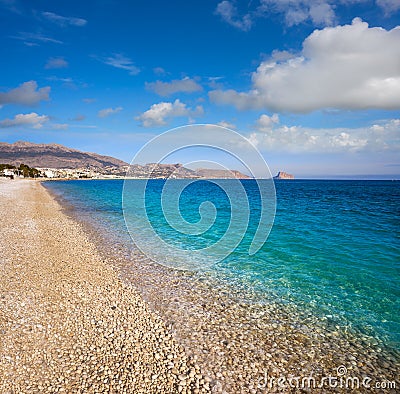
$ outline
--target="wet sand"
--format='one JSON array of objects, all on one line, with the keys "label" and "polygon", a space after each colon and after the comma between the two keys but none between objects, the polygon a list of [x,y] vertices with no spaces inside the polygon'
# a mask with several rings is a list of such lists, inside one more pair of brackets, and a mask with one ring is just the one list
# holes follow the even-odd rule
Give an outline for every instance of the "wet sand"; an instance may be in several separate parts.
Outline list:
[{"label": "wet sand", "polygon": [[317,321],[314,316],[300,316],[294,308],[273,301],[260,304],[228,286],[222,287],[212,279],[173,270],[150,263],[140,253],[106,239],[100,234],[65,215],[60,207],[38,183],[26,181],[3,181],[0,185],[2,242],[0,248],[1,261],[0,298],[0,356],[0,392],[100,392],[159,393],[191,392],[259,393],[280,392],[348,392],[358,382],[355,392],[396,392],[395,388],[380,389],[368,387],[384,382],[388,384],[397,379],[399,371],[398,354],[388,354],[377,344]]}]

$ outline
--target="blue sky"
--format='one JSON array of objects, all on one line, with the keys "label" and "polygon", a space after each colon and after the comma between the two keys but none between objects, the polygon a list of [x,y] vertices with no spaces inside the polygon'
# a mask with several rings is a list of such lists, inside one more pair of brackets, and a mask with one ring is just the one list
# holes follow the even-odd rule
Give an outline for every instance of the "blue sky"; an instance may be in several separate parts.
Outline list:
[{"label": "blue sky", "polygon": [[74,148],[115,156],[129,162],[144,143],[172,127],[195,123],[212,123],[230,127],[245,136],[261,151],[272,171],[285,170],[301,177],[345,176],[350,175],[398,178],[400,172],[400,2],[396,0],[330,0],[176,1],[44,1],[0,0],[0,36],[2,52],[0,84],[0,142],[23,140],[41,143],[60,143]]}]

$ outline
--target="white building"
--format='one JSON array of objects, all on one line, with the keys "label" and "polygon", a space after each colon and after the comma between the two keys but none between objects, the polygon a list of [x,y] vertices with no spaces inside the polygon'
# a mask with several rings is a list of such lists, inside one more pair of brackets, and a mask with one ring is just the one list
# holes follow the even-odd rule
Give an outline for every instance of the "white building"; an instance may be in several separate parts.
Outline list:
[{"label": "white building", "polygon": [[55,176],[55,175],[54,171],[53,171],[49,169],[48,169],[44,171],[45,176],[48,178],[54,178]]},{"label": "white building", "polygon": [[3,172],[4,176],[8,177],[10,176],[14,176],[16,175],[13,169],[4,169]]}]

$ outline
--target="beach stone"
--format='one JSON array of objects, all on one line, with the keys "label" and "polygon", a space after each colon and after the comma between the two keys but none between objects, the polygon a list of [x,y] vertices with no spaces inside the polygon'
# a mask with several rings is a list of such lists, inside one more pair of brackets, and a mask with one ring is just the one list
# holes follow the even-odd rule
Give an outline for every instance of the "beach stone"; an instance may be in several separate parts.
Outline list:
[{"label": "beach stone", "polygon": [[[195,367],[185,356],[185,349],[169,335],[159,314],[152,312],[133,287],[121,282],[117,273],[101,256],[80,225],[64,214],[59,206],[38,182],[25,180],[8,183],[5,188],[0,178],[0,223],[2,230],[10,235],[10,242],[1,242],[0,289],[1,298],[0,319],[0,393],[23,393],[56,392],[81,393],[108,393],[113,386],[120,393],[175,393],[181,382],[186,388],[186,376]],[[179,364],[181,372],[173,375],[164,363],[169,354]],[[185,379],[180,379],[182,372]],[[202,390],[210,390],[201,386]]]}]

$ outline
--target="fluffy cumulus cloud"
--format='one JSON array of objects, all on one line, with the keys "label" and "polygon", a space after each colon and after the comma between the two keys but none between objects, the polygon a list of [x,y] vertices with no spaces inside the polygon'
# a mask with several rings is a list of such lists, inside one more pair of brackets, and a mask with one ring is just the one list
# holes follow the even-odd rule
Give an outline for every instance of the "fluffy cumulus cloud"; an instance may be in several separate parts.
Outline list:
[{"label": "fluffy cumulus cloud", "polygon": [[281,125],[261,131],[256,131],[250,134],[248,139],[260,149],[265,151],[284,152],[313,152],[317,153],[326,152],[360,152],[364,151],[377,152],[383,152],[388,151],[397,152],[400,148],[400,119],[391,119],[374,124],[368,127],[348,129],[344,128],[326,129],[319,129],[294,126],[289,127],[284,125]]},{"label": "fluffy cumulus cloud", "polygon": [[161,96],[169,96],[176,93],[180,92],[187,93],[191,93],[195,92],[202,91],[202,86],[200,85],[194,80],[188,77],[178,80],[173,80],[170,82],[166,82],[158,81],[145,84],[146,89],[153,91]]},{"label": "fluffy cumulus cloud", "polygon": [[178,98],[173,102],[162,102],[152,105],[149,110],[146,111],[139,116],[138,115],[135,119],[141,122],[142,126],[147,127],[162,126],[167,124],[167,120],[172,118],[179,117],[190,117],[197,116],[203,114],[203,110],[202,106],[197,106],[194,110],[187,107],[185,103],[181,102]]},{"label": "fluffy cumulus cloud", "polygon": [[109,108],[103,109],[98,112],[98,116],[102,118],[104,118],[117,113],[123,110],[123,108],[121,107],[117,107],[115,108]]},{"label": "fluffy cumulus cloud", "polygon": [[279,123],[279,118],[278,114],[274,114],[271,116],[265,115],[267,114],[262,114],[256,122],[255,129],[262,132],[270,131],[275,125]]},{"label": "fluffy cumulus cloud", "polygon": [[46,19],[61,26],[74,26],[81,27],[86,25],[88,21],[82,18],[72,17],[67,17],[56,14],[52,12],[42,12],[42,16]]},{"label": "fluffy cumulus cloud", "polygon": [[49,58],[45,66],[46,69],[51,69],[64,68],[68,67],[68,63],[64,58],[60,57],[51,57],[53,58]]},{"label": "fluffy cumulus cloud", "polygon": [[128,71],[130,75],[135,75],[139,74],[140,70],[133,62],[132,60],[125,56],[121,54],[115,54],[111,56],[99,60],[106,64],[116,68],[122,69]]},{"label": "fluffy cumulus cloud", "polygon": [[314,31],[303,43],[303,48],[301,54],[278,61],[273,55],[271,59],[262,62],[252,76],[252,89],[247,92],[238,92],[234,90],[216,90],[209,92],[211,101],[218,104],[231,104],[240,109],[268,109],[274,111],[283,111],[305,113],[325,108],[348,109],[352,110],[365,109],[400,109],[400,26],[388,31],[382,28],[370,28],[367,24],[356,17],[351,25],[337,26]]},{"label": "fluffy cumulus cloud", "polygon": [[[333,26],[338,18],[335,12],[336,8],[350,6],[354,4],[361,3],[366,0],[343,0],[339,1],[335,0],[263,0],[248,2],[248,8],[239,13],[237,5],[244,2],[232,0],[224,0],[217,5],[215,12],[218,15],[227,23],[240,30],[247,31],[251,29],[257,19],[270,17],[272,15],[281,15],[288,27],[311,22],[314,26]],[[375,0],[376,6],[387,16],[400,9],[400,4],[399,0]]]},{"label": "fluffy cumulus cloud", "polygon": [[13,119],[7,119],[0,121],[0,128],[16,127],[20,126],[25,127],[32,127],[36,129],[40,129],[43,125],[45,123],[49,121],[49,117],[45,115],[39,115],[33,112],[28,114],[19,114],[15,115]]},{"label": "fluffy cumulus cloud", "polygon": [[0,105],[11,104],[17,104],[21,105],[32,106],[37,105],[40,101],[49,100],[50,87],[44,87],[38,89],[37,81],[30,81],[23,83],[16,88],[12,89],[7,92],[0,92]]}]

